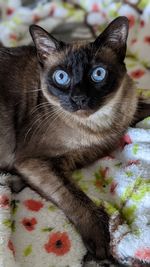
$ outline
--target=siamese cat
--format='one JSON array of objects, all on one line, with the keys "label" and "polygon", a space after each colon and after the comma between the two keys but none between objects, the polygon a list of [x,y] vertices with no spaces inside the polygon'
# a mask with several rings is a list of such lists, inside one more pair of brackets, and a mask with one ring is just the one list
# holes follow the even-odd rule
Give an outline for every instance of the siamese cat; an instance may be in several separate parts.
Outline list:
[{"label": "siamese cat", "polygon": [[109,255],[109,242],[108,219],[102,208],[96,206],[78,187],[71,179],[71,174],[73,170],[83,167],[110,153],[116,146],[120,138],[133,121],[137,108],[137,100],[134,83],[128,75],[124,61],[126,50],[126,44],[128,33],[128,21],[126,17],[118,17],[102,32],[94,42],[88,43],[84,42],[66,43],[57,40],[43,29],[36,25],[30,26],[30,32],[35,46],[26,46],[15,48],[0,48],[0,167],[1,171],[15,172],[32,188],[62,209],[70,221],[74,224],[88,248],[97,258],[104,259]]}]

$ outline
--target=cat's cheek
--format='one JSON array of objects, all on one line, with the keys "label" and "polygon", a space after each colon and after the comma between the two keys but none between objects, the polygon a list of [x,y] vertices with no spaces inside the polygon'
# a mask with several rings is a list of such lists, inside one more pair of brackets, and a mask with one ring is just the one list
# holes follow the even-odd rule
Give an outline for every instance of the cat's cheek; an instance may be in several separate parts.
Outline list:
[{"label": "cat's cheek", "polygon": [[49,84],[47,89],[48,93],[56,97],[59,97],[60,95],[60,90],[50,85]]},{"label": "cat's cheek", "polygon": [[48,102],[54,106],[60,107],[60,103],[57,96],[55,96],[47,91],[48,90],[43,90],[43,93],[46,98]]}]

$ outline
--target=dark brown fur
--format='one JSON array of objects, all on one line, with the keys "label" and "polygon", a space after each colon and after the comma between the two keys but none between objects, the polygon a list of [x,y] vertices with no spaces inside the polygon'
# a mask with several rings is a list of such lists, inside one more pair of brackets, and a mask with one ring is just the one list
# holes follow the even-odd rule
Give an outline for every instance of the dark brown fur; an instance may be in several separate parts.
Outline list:
[{"label": "dark brown fur", "polygon": [[[51,43],[42,50],[41,47],[42,38],[46,38],[50,42],[48,34],[38,27],[33,26],[31,32],[37,48],[31,46],[11,49],[5,48],[0,49],[0,79],[1,83],[0,94],[0,168],[10,171],[14,168],[32,188],[36,190],[43,196],[52,201],[63,210],[71,222],[76,226],[88,248],[99,258],[105,258],[108,254],[108,245],[109,241],[108,226],[108,220],[106,215],[101,208],[97,208],[94,204],[70,179],[73,170],[87,165],[110,152],[115,147],[121,136],[133,120],[136,109],[137,101],[133,83],[126,73],[126,71],[123,61],[125,55],[126,35],[123,45],[121,41],[114,46],[113,31],[118,35],[117,26],[122,32],[128,29],[127,19],[123,17],[115,21],[106,32],[103,33],[93,46],[81,43],[77,43],[64,46],[64,44],[60,43],[61,47],[55,47],[53,37],[51,37]],[[111,90],[105,94],[101,91],[100,103],[93,108],[84,110],[80,109],[74,112],[65,111],[61,106],[57,96],[55,96],[47,90],[47,78],[49,74],[56,66],[65,64],[66,60],[69,68],[78,55],[83,56],[86,52],[88,57],[91,50],[95,58],[91,58],[91,65],[93,60],[97,62],[103,62],[106,66],[110,66],[116,82],[112,86]],[[72,69],[79,68],[82,64],[83,58],[81,57],[78,63],[78,67],[74,66]],[[107,38],[108,45],[104,42]],[[100,48],[95,49],[95,46]]]}]

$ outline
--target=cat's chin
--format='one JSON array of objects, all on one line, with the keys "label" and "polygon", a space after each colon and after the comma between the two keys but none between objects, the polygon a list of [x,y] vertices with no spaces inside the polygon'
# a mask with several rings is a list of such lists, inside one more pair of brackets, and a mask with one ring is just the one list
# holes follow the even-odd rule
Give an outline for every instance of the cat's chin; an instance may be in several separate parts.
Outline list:
[{"label": "cat's chin", "polygon": [[89,109],[91,110],[80,110],[82,109],[78,110],[73,113],[74,115],[79,117],[86,118],[88,117],[96,111]]}]

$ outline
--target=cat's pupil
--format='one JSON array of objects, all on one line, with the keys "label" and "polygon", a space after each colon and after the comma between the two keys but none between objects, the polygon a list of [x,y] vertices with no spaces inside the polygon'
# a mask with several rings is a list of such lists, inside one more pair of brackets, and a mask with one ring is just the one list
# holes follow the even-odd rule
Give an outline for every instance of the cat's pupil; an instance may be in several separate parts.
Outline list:
[{"label": "cat's pupil", "polygon": [[100,76],[101,76],[101,71],[99,70],[97,70],[97,75]]},{"label": "cat's pupil", "polygon": [[64,78],[64,74],[62,73],[59,75],[60,79],[63,79]]}]

